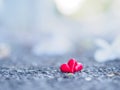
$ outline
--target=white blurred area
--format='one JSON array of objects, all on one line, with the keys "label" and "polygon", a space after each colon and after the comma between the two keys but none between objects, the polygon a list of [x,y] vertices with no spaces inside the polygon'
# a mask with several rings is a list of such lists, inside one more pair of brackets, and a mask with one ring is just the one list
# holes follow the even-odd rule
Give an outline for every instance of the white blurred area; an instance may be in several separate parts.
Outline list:
[{"label": "white blurred area", "polygon": [[79,10],[81,6],[82,8],[83,2],[86,0],[55,0],[56,6],[61,13],[65,15],[69,15],[68,16],[76,12],[77,12],[78,8]]},{"label": "white blurred area", "polygon": [[78,47],[81,47],[89,49],[92,47],[94,47],[92,42],[93,42],[96,37],[104,38],[112,40],[114,38],[120,34],[120,9],[119,11],[120,5],[120,0],[0,0],[0,11],[3,10],[0,14],[0,42],[15,43],[17,43],[30,46],[33,47],[31,51],[35,53],[36,55],[47,54],[62,54],[74,51],[77,47],[78,49],[76,50],[82,50]]},{"label": "white blurred area", "polygon": [[96,39],[95,42],[98,47],[99,45],[99,49],[97,49],[94,55],[95,60],[99,62],[103,62],[113,60],[120,59],[120,36],[119,36],[115,38],[112,43],[110,43],[102,39]]}]

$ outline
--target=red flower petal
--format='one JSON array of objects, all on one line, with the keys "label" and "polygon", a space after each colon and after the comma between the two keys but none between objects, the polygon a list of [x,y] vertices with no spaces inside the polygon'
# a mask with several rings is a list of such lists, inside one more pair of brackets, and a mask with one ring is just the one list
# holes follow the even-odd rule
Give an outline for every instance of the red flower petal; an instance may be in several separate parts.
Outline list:
[{"label": "red flower petal", "polygon": [[76,73],[77,71],[81,71],[83,69],[83,65],[81,63],[77,63],[76,67],[75,68]]},{"label": "red flower petal", "polygon": [[70,59],[67,64],[62,64],[60,67],[61,72],[68,73],[74,73],[78,71],[81,71],[83,69],[83,65],[80,63],[79,63],[74,59]]},{"label": "red flower petal", "polygon": [[64,72],[69,72],[70,70],[69,66],[67,65],[69,64],[62,64],[60,68],[61,71]]},{"label": "red flower petal", "polygon": [[74,73],[75,72],[75,68],[77,64],[77,61],[74,59],[70,59],[68,62],[68,64],[70,68],[70,73]]}]

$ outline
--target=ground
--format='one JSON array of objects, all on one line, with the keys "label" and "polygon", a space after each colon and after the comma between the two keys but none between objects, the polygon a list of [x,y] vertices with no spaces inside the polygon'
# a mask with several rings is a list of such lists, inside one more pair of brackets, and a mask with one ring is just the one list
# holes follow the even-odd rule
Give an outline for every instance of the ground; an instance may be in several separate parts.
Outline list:
[{"label": "ground", "polygon": [[[57,56],[45,56],[45,55],[37,57],[31,54],[29,50],[30,49],[26,50],[24,48],[20,48],[17,50],[16,48],[15,50],[11,55],[10,57],[3,59],[0,60],[0,90],[119,90],[120,86],[120,60],[108,61],[109,62],[100,63],[96,62],[92,57],[92,53],[91,55],[89,54],[90,52],[83,54],[82,53],[72,54]],[[67,73],[63,73],[59,70],[59,66],[63,63],[65,63],[67,62],[69,58],[73,58],[74,57],[75,58],[84,65],[84,69],[80,72],[78,72],[74,74]]]}]

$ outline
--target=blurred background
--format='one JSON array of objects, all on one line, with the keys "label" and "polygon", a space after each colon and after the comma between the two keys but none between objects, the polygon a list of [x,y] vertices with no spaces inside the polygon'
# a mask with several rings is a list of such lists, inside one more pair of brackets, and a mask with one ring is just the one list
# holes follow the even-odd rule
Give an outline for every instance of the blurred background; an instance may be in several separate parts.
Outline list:
[{"label": "blurred background", "polygon": [[[41,55],[62,55],[67,53],[80,52],[84,52],[96,49],[96,45],[94,43],[95,39],[100,38],[101,38],[108,41],[109,42],[113,41],[120,33],[120,0],[0,0],[0,57],[4,57],[8,55],[16,47],[21,49],[21,47],[25,47],[22,52],[24,52],[26,48],[27,49],[33,54],[38,56]],[[12,47],[13,49],[10,48]]]}]

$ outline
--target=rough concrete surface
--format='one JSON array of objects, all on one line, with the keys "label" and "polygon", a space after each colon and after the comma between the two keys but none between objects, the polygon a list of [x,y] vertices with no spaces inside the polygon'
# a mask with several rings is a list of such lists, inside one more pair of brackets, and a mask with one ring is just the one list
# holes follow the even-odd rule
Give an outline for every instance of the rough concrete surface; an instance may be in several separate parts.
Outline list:
[{"label": "rough concrete surface", "polygon": [[[12,53],[10,57],[6,58],[0,60],[0,90],[119,90],[120,88],[120,60],[116,60],[107,62],[101,63],[96,62],[92,57],[93,56],[88,54],[91,52],[89,52],[86,54],[73,54],[57,56],[45,56],[45,55],[37,57],[33,55],[28,51],[24,51],[24,49],[20,49],[20,50],[14,52],[16,53]],[[74,57],[75,58],[84,65],[84,69],[80,72],[78,72],[74,74],[67,73],[63,73],[59,70],[59,66],[63,63],[65,63],[67,62],[69,58],[73,58]]]}]

